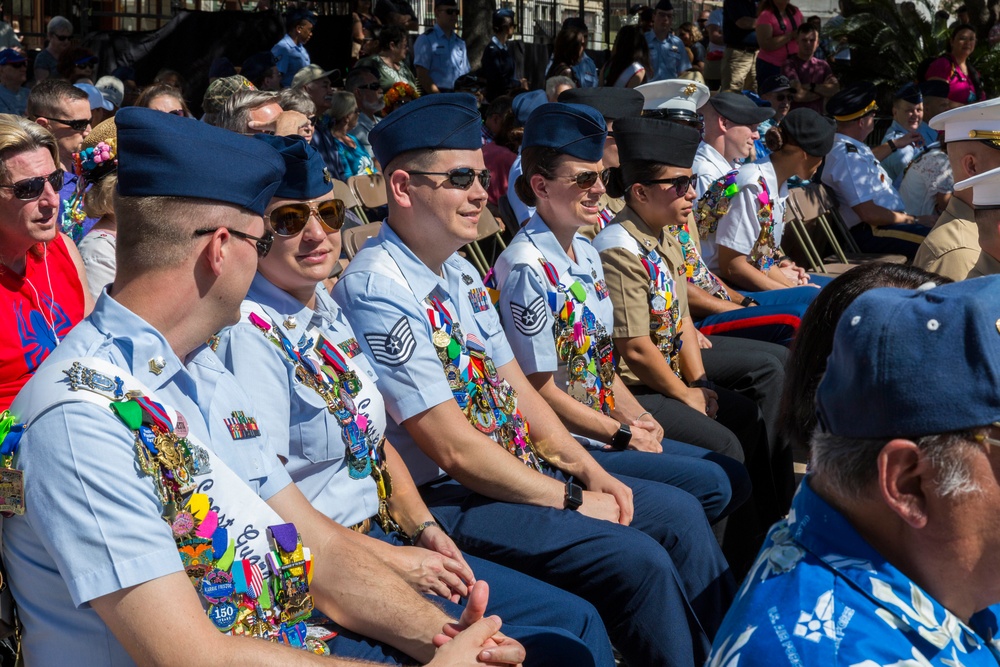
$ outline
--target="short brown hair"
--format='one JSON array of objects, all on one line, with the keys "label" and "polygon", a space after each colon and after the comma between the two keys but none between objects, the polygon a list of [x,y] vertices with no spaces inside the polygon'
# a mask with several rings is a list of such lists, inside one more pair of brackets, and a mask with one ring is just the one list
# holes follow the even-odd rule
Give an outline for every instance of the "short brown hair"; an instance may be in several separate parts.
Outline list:
[{"label": "short brown hair", "polygon": [[26,111],[26,116],[33,120],[39,117],[46,117],[59,112],[58,107],[66,100],[83,100],[89,102],[87,93],[63,80],[49,78],[37,83],[31,90],[28,97]]}]

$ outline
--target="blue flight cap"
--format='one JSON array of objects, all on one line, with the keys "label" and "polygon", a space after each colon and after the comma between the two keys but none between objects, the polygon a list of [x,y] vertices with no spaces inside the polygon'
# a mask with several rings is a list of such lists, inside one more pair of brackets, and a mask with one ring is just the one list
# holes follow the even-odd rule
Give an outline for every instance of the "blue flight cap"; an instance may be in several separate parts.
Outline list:
[{"label": "blue flight cap", "polygon": [[522,143],[522,148],[538,146],[551,148],[585,161],[596,162],[602,159],[607,132],[604,118],[599,111],[590,106],[557,102],[544,104],[533,111],[526,123]]},{"label": "blue flight cap", "polygon": [[[985,426],[1000,420],[1000,276],[988,276],[936,287],[911,290],[892,288],[874,289],[859,296],[844,313],[837,326],[827,369],[816,394],[819,427],[826,432],[849,438],[911,438]],[[952,393],[944,388],[961,388]]]},{"label": "blue flight cap", "polygon": [[417,150],[473,150],[482,148],[481,120],[476,97],[467,93],[443,93],[434,95],[425,95],[394,110],[371,130],[369,138],[375,156],[384,168],[395,158],[405,152]]},{"label": "blue flight cap", "polygon": [[519,124],[523,126],[527,121],[533,111],[548,101],[544,90],[536,90],[534,91],[528,91],[517,95],[512,102],[512,109]]},{"label": "blue flight cap", "polygon": [[897,90],[894,94],[894,100],[902,100],[914,104],[921,104],[923,101],[923,95],[918,85],[912,82],[909,82]]},{"label": "blue flight cap", "polygon": [[320,153],[314,148],[301,135],[281,136],[258,134],[255,138],[266,143],[278,151],[285,164],[285,172],[278,188],[272,197],[300,200],[313,200],[328,194],[333,188],[333,179]]},{"label": "blue flight cap", "polygon": [[284,161],[273,148],[259,141],[191,119],[144,108],[125,107],[116,114],[119,165],[118,176],[118,193],[124,196],[169,196],[210,200],[235,204],[262,216],[285,171]]}]

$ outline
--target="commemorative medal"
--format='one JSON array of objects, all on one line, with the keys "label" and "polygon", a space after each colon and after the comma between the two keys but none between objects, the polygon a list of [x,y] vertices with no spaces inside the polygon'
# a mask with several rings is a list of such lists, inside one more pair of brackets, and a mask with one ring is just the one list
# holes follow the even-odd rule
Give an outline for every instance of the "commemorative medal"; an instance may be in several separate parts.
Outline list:
[{"label": "commemorative medal", "polygon": [[432,336],[432,341],[435,347],[439,349],[446,349],[451,341],[451,336],[446,332],[444,328],[440,328],[433,331]]}]

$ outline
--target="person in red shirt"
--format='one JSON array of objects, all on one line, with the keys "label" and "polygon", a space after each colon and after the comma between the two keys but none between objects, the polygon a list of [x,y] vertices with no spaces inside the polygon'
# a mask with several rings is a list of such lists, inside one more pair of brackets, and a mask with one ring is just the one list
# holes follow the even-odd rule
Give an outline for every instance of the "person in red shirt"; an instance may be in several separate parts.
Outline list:
[{"label": "person in red shirt", "polygon": [[840,90],[840,86],[829,63],[814,56],[819,42],[819,33],[815,26],[809,23],[805,23],[797,28],[796,37],[798,52],[787,58],[782,68],[782,74],[789,79],[795,94],[791,108],[810,108],[820,114],[824,113],[826,100]]},{"label": "person in red shirt", "polygon": [[84,287],[86,283],[82,260],[74,244],[59,231],[59,191],[63,184],[56,140],[48,130],[24,118],[2,114],[0,118],[0,154],[5,155],[0,166],[0,411],[8,409],[19,390],[58,343],[93,307],[91,297]]}]

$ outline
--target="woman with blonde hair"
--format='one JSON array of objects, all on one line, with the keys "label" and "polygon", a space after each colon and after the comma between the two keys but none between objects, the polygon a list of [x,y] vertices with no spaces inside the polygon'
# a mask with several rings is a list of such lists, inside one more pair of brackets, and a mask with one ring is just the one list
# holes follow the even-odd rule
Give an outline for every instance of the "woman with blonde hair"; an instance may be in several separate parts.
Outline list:
[{"label": "woman with blonde hair", "polygon": [[59,229],[60,190],[63,186],[64,173],[60,167],[56,140],[48,130],[24,118],[10,115],[0,115],[0,314],[0,412],[7,409],[20,389],[73,326],[92,310],[93,302],[83,286],[86,281],[82,260],[74,244]]}]

